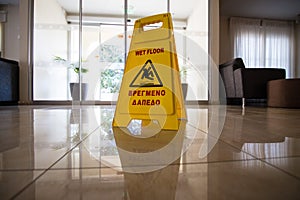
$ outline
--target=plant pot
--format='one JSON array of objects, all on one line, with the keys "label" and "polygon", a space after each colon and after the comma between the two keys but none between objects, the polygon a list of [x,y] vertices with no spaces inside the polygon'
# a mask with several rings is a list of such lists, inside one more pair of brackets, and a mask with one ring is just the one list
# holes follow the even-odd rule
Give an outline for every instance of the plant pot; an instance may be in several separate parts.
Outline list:
[{"label": "plant pot", "polygon": [[182,87],[182,92],[184,100],[186,100],[187,92],[188,88],[188,84],[186,83],[181,83]]},{"label": "plant pot", "polygon": [[[80,84],[78,83],[70,83],[70,89],[72,100],[80,100]],[[81,83],[81,100],[86,100],[87,93],[88,89],[88,84],[86,83]]]}]

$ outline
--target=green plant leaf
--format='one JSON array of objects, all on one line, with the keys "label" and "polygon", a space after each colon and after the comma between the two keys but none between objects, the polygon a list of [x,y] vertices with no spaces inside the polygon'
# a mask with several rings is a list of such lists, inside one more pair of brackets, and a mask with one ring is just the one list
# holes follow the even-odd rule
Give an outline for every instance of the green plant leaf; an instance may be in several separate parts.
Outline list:
[{"label": "green plant leaf", "polygon": [[[74,70],[75,73],[79,73],[80,70],[79,67],[75,67]],[[82,67],[81,72],[84,73],[88,72],[88,69],[84,68],[83,69]]]}]

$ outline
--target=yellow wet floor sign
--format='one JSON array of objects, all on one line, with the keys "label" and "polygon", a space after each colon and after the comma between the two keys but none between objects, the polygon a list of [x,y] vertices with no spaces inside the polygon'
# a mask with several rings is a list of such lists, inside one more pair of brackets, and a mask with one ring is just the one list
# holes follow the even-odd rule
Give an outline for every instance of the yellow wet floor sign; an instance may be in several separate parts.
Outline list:
[{"label": "yellow wet floor sign", "polygon": [[[132,120],[142,120],[144,125],[152,122],[158,124],[163,130],[178,130],[179,126],[178,120],[186,119],[186,115],[182,93],[174,36],[172,21],[170,13],[166,13],[143,18],[136,20],[127,60],[125,68],[113,122],[113,127],[127,127]],[[160,24],[160,27],[152,27],[149,31],[147,28],[155,24]]]}]

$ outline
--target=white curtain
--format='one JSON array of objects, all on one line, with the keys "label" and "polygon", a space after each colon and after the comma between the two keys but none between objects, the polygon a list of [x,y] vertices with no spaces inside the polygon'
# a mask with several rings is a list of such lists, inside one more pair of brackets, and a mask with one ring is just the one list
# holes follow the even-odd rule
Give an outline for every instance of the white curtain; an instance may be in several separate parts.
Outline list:
[{"label": "white curtain", "polygon": [[294,55],[294,34],[293,36],[294,30],[293,23],[288,21],[262,20],[258,19],[238,18],[230,18],[230,28],[231,40],[233,47],[234,53],[234,57],[241,57],[245,63],[246,67],[257,67],[261,68],[265,67],[272,68],[285,68],[287,77],[293,77],[294,73],[294,61],[293,63]]}]

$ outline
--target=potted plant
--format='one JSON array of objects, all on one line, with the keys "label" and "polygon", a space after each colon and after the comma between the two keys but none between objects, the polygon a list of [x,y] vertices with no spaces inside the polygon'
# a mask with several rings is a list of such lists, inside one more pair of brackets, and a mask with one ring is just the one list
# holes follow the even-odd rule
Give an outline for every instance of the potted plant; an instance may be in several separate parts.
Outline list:
[{"label": "potted plant", "polygon": [[[68,68],[72,69],[78,76],[77,80],[79,81],[80,77],[80,70],[79,63],[71,63],[65,59],[55,55],[54,60],[55,61],[68,66]],[[72,99],[75,100],[80,100],[80,83],[78,82],[71,82],[69,86],[70,86],[70,90]],[[81,83],[81,100],[85,100],[86,98],[88,87],[87,83]],[[81,67],[81,73],[87,73],[89,69]]]}]

